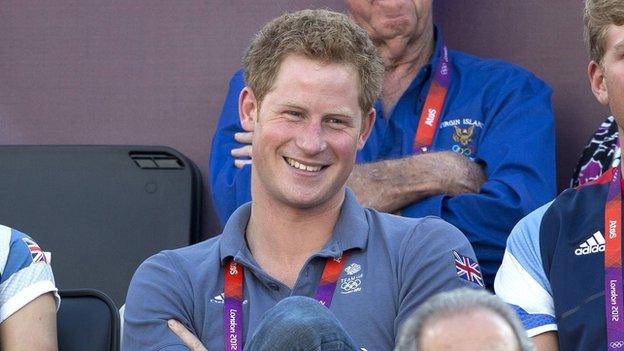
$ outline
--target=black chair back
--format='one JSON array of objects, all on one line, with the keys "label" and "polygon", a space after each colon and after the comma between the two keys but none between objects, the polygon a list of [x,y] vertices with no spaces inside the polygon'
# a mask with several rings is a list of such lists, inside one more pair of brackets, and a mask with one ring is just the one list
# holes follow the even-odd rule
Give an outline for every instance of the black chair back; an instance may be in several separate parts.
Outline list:
[{"label": "black chair back", "polygon": [[57,316],[57,330],[59,350],[64,351],[119,351],[120,320],[117,308],[111,299],[102,292],[92,289],[78,289],[74,290],[60,290],[61,304]]},{"label": "black chair back", "polygon": [[185,156],[173,149],[161,146],[73,146],[52,145],[42,146],[0,146],[0,223],[30,234],[43,249],[52,253],[52,264],[57,286],[61,289],[73,289],[88,286],[104,292],[119,306],[123,304],[132,275],[140,263],[150,256],[162,250],[186,246],[199,240],[202,186],[197,167]]}]

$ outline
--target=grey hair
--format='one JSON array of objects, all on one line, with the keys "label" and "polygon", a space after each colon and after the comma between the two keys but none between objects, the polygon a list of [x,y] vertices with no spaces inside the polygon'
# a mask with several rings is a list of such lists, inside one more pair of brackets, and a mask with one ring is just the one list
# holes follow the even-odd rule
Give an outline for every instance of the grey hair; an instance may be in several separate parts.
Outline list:
[{"label": "grey hair", "polygon": [[478,290],[466,288],[462,288],[446,292],[440,293],[429,298],[406,320],[401,328],[396,346],[395,351],[418,351],[418,341],[425,326],[433,321],[453,315],[458,315],[466,312],[483,310],[490,311],[501,317],[509,324],[513,331],[521,351],[534,351],[534,347],[532,343],[529,339],[518,317],[510,307],[498,297],[484,290]]}]

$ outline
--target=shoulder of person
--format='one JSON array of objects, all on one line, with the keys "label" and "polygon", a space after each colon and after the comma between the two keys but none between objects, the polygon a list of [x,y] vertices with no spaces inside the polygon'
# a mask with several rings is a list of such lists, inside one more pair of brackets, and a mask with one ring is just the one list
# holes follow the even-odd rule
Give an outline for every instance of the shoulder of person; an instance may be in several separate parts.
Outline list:
[{"label": "shoulder of person", "polygon": [[164,250],[150,257],[144,261],[138,271],[145,270],[148,266],[157,269],[164,267],[180,272],[184,271],[187,272],[196,271],[198,267],[205,267],[220,261],[220,249],[221,235],[219,235],[198,243],[185,247],[169,250]]},{"label": "shoulder of person", "polygon": [[458,51],[451,50],[451,57],[453,65],[457,68],[462,75],[476,76],[480,77],[482,81],[494,81],[523,80],[547,87],[547,84],[533,73],[519,65],[499,59],[489,58],[482,58],[469,54]]},{"label": "shoulder of person", "polygon": [[461,247],[469,244],[468,240],[461,231],[451,224],[436,216],[428,216],[420,218],[415,218],[405,217],[369,210],[370,215],[373,219],[372,224],[374,230],[378,232],[389,241],[396,242],[401,246],[409,245],[411,247],[416,248],[424,246],[431,246],[441,244],[447,245],[450,247]]},{"label": "shoulder of person", "polygon": [[[0,281],[4,281],[10,275],[34,263],[40,262],[45,263],[49,263],[49,253],[44,252],[32,238],[26,234],[18,230],[2,225],[0,225],[0,277],[3,277]],[[11,267],[12,272],[6,272],[7,265]]]},{"label": "shoulder of person", "polygon": [[549,211],[556,211],[561,216],[577,216],[579,209],[597,210],[601,211],[604,207],[613,175],[613,168],[604,173],[599,178],[576,187],[566,189],[554,199],[550,207]]}]

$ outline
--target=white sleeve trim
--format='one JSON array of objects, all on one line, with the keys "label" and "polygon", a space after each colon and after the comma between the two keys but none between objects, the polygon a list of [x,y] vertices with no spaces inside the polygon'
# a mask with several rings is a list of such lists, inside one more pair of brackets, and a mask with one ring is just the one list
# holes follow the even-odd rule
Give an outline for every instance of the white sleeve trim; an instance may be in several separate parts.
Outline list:
[{"label": "white sleeve trim", "polygon": [[532,277],[508,250],[504,254],[503,260],[495,279],[494,287],[497,295],[502,298],[505,302],[518,306],[530,314],[546,314],[554,317],[554,304],[552,296]]},{"label": "white sleeve trim", "polygon": [[527,330],[527,333],[528,337],[533,337],[546,332],[552,331],[556,331],[559,329],[558,328],[556,324],[548,324],[544,325]]},{"label": "white sleeve trim", "polygon": [[60,305],[60,297],[58,294],[58,290],[51,281],[41,281],[26,287],[9,299],[4,305],[0,306],[0,323],[24,306],[33,300],[42,295],[49,292],[53,292],[55,298],[57,311]]}]

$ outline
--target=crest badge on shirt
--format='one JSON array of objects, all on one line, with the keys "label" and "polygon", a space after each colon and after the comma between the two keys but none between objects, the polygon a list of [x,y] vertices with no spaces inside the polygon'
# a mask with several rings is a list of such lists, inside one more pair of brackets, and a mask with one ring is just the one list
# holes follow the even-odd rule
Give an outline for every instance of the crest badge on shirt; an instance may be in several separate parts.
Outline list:
[{"label": "crest badge on shirt", "polygon": [[474,132],[475,126],[473,125],[466,128],[462,128],[458,126],[454,126],[454,129],[453,140],[459,143],[464,146],[468,145],[472,143],[472,139]]},{"label": "crest badge on shirt", "polygon": [[469,257],[461,255],[456,251],[453,250],[454,261],[457,274],[459,278],[475,283],[482,287],[484,286],[483,277],[479,265],[476,260],[474,260]]},{"label": "crest badge on shirt", "polygon": [[352,263],[343,270],[348,275],[344,278],[341,278],[339,282],[340,293],[345,294],[355,293],[362,290],[362,283],[363,273],[361,272],[362,266],[356,263]]},{"label": "crest badge on shirt", "polygon": [[450,119],[440,123],[440,129],[443,130],[450,127],[452,131],[450,137],[454,143],[452,143],[451,150],[470,158],[474,158],[476,154],[476,141],[478,134],[484,127],[483,122],[469,118],[460,118]]}]

